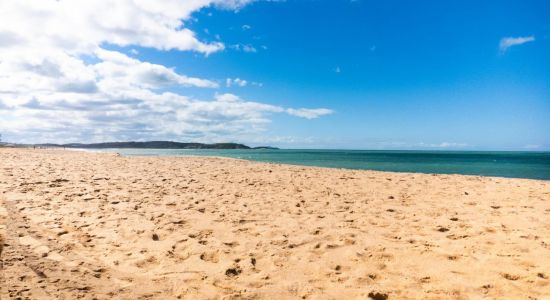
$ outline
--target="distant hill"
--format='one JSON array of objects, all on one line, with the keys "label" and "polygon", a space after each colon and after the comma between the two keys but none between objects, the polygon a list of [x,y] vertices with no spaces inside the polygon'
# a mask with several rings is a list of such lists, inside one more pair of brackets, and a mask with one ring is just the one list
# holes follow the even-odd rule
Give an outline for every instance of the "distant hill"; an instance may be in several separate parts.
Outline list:
[{"label": "distant hill", "polygon": [[243,144],[233,143],[216,143],[212,144],[194,143],[185,143],[166,141],[131,142],[115,142],[99,143],[85,144],[81,143],[59,144],[41,144],[35,146],[50,147],[62,147],[69,148],[92,149],[122,148],[152,149],[277,149],[273,147],[260,147],[252,148]]}]

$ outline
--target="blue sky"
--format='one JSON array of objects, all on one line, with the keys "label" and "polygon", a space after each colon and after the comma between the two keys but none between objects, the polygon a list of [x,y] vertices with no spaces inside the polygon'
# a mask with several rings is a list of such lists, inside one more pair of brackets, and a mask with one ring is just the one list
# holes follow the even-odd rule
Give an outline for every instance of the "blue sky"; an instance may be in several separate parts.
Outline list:
[{"label": "blue sky", "polygon": [[[185,141],[191,137],[197,141],[235,141],[254,145],[267,144],[289,148],[413,149],[506,150],[550,150],[550,2],[544,1],[289,1],[246,1],[236,6],[207,5],[192,10],[179,29],[191,30],[200,43],[210,44],[223,43],[223,50],[206,53],[202,51],[145,45],[141,41],[124,43],[106,40],[99,44],[103,49],[123,54],[140,61],[171,68],[179,74],[216,83],[216,88],[175,85],[154,89],[155,93],[170,92],[192,99],[210,99],[224,95],[233,95],[243,100],[275,107],[262,112],[258,123],[236,123],[259,129],[251,131],[241,128],[220,135],[204,134],[197,128],[191,136],[179,129],[161,136],[133,133],[105,135],[100,139],[144,139],[163,138]],[[328,111],[308,118],[277,111],[281,109],[324,109]],[[72,140],[80,140],[88,134],[88,130]],[[216,126],[225,127],[222,119]],[[93,64],[95,53],[87,64]],[[259,117],[247,115],[242,118]]]},{"label": "blue sky", "polygon": [[[384,147],[384,143],[400,145],[455,143],[468,145],[474,148],[516,149],[531,145],[550,146],[550,12],[550,3],[543,1],[439,1],[288,1],[283,3],[263,2],[255,3],[236,12],[205,9],[195,15],[196,19],[192,26],[203,40],[215,39],[216,33],[228,44],[252,45],[258,52],[226,51],[206,57],[192,53],[145,53],[154,61],[175,66],[200,77],[236,77],[263,83],[263,87],[229,88],[228,92],[236,92],[251,99],[260,98],[268,102],[288,105],[329,107],[336,111],[333,115],[311,121],[283,117],[269,127],[276,134],[313,138],[320,148],[330,146],[359,148],[371,146]],[[534,42],[512,47],[502,53],[498,44],[503,37],[535,36]]]}]

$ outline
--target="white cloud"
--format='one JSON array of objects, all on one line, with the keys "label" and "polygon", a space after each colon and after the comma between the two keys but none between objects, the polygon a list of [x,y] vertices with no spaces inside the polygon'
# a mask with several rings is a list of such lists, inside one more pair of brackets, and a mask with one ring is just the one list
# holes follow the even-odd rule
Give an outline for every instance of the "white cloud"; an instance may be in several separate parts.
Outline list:
[{"label": "white cloud", "polygon": [[513,46],[521,45],[526,43],[535,41],[535,37],[533,36],[528,36],[524,37],[508,37],[500,39],[499,48],[501,52],[504,52],[509,48]]},{"label": "white cloud", "polygon": [[421,142],[421,143],[410,145],[414,147],[427,148],[462,148],[471,146],[465,143],[450,142],[432,143],[425,143]]},{"label": "white cloud", "polygon": [[234,44],[229,47],[235,50],[240,51],[241,51],[249,53],[256,53],[257,51],[257,50],[254,46],[246,44]]},{"label": "white cloud", "polygon": [[146,62],[142,62],[136,59],[131,58],[119,52],[100,49],[95,52],[98,58],[103,61],[94,65],[93,68],[102,81],[110,81],[114,84],[136,85],[136,86],[154,89],[159,88],[177,85],[216,88],[218,84],[208,80],[189,77],[183,75],[177,74],[174,70],[161,65],[153,64]]},{"label": "white cloud", "polygon": [[243,51],[246,52],[250,52],[254,53],[257,52],[257,49],[254,47],[250,45],[244,45],[242,48]]},{"label": "white cloud", "polygon": [[243,31],[244,30],[248,30],[251,29],[251,26],[246,24],[242,26]]},{"label": "white cloud", "polygon": [[245,87],[251,85],[249,86],[263,87],[263,83],[259,82],[249,81],[243,79],[237,78],[227,78],[225,82],[226,83],[226,87],[238,86],[239,87]]},{"label": "white cloud", "polygon": [[233,86],[233,85],[241,87],[244,87],[248,85],[248,81],[238,78],[230,79],[232,78],[227,78],[226,81],[226,86],[229,87]]},{"label": "white cloud", "polygon": [[[224,49],[222,42],[207,42],[198,40],[193,32],[185,27],[193,12],[207,6],[238,10],[252,0],[161,0],[152,2],[144,0],[89,1],[79,0],[27,0],[13,1],[0,1],[0,106],[0,132],[15,142],[58,142],[145,139],[166,139],[208,141],[219,139],[234,140],[264,130],[266,124],[270,122],[269,115],[275,113],[285,113],[309,119],[316,114],[307,109],[289,109],[253,101],[246,101],[233,94],[218,94],[212,99],[197,99],[165,90],[171,87],[218,88],[216,81],[184,75],[170,67],[140,60],[118,51],[104,49],[106,44],[152,48],[163,50],[195,51],[206,55]],[[229,83],[243,86],[255,83],[236,78]],[[129,54],[139,54],[130,47]]]},{"label": "white cloud", "polygon": [[114,1],[102,0],[89,1],[81,0],[64,0],[60,1],[48,0],[30,0],[12,1],[8,0],[0,2],[1,19],[0,32],[11,34],[18,41],[17,45],[32,44],[49,47],[56,46],[72,51],[87,52],[104,43],[109,43],[121,46],[136,45],[164,50],[170,49],[191,50],[209,54],[223,49],[224,45],[218,42],[211,43],[199,41],[193,32],[185,27],[185,21],[191,16],[192,12],[213,4],[229,8],[238,8],[250,1],[224,1],[202,0],[189,1],[181,0],[162,0],[153,2],[145,0],[118,0]]},{"label": "white cloud", "polygon": [[459,148],[468,146],[468,144],[464,143],[445,142],[442,142],[442,143],[434,145],[433,146],[433,147],[446,148],[456,147]]},{"label": "white cloud", "polygon": [[291,115],[301,117],[308,119],[313,119],[326,115],[332,114],[333,112],[332,110],[324,108],[314,109],[308,109],[304,108],[296,109],[290,108],[286,110],[289,115]]},{"label": "white cloud", "polygon": [[23,142],[60,142],[155,139],[176,139],[190,141],[222,141],[246,139],[252,139],[265,130],[265,125],[270,123],[269,114],[286,113],[309,119],[315,117],[315,110],[301,109],[286,109],[279,106],[244,100],[233,94],[216,94],[214,100],[193,99],[172,93],[157,94],[145,89],[122,90],[114,89],[108,92],[99,92],[95,95],[84,96],[75,101],[75,97],[64,100],[47,97],[42,99],[28,98],[14,110],[0,109],[3,131],[7,139]]},{"label": "white cloud", "polygon": [[233,94],[227,93],[223,93],[225,94],[216,94],[215,97],[216,100],[222,102],[236,102],[240,100],[241,99],[237,96]]}]

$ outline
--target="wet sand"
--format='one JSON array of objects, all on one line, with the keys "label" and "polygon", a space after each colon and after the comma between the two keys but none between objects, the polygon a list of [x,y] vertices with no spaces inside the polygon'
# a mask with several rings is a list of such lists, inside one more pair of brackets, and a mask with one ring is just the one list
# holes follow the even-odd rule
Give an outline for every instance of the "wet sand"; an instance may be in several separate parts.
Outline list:
[{"label": "wet sand", "polygon": [[345,170],[258,163],[224,158],[130,157],[69,151],[0,149],[0,218],[3,242],[0,299],[220,299],[405,299],[409,298],[450,299],[508,298],[513,299],[550,299],[550,181],[455,175],[437,175]]}]

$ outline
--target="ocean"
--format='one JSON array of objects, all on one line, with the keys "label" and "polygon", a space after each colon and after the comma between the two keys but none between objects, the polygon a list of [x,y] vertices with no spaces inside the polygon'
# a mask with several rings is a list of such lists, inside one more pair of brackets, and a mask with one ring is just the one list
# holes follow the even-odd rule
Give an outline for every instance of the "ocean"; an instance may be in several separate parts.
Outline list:
[{"label": "ocean", "polygon": [[447,151],[383,151],[349,150],[273,150],[269,149],[247,150],[203,150],[173,149],[104,149],[100,151],[116,152],[126,156],[219,156],[243,159],[255,161],[335,168],[404,172],[476,175],[550,180],[550,152],[501,152]]}]

